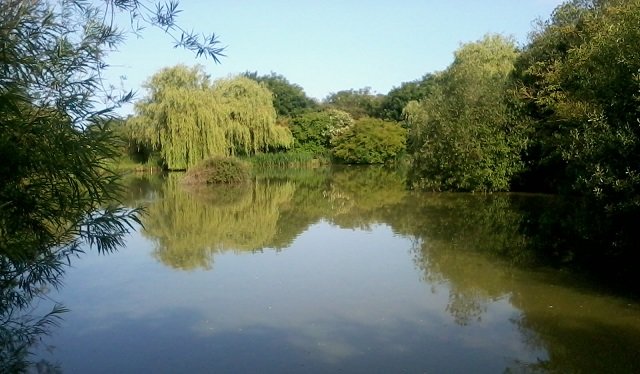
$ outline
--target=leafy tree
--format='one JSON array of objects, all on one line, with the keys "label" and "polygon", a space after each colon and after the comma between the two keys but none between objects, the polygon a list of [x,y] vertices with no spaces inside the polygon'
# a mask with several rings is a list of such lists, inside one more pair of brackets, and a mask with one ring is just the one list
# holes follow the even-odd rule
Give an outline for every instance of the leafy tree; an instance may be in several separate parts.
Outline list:
[{"label": "leafy tree", "polygon": [[109,26],[91,22],[80,29],[73,23],[63,21],[62,15],[79,17],[85,9],[63,4],[57,9],[50,8],[46,3],[34,2],[3,2],[0,6],[0,33],[3,44],[0,90],[0,156],[3,161],[0,168],[0,254],[14,261],[24,261],[55,252],[60,248],[77,249],[82,238],[96,244],[99,250],[112,250],[119,244],[128,222],[135,219],[135,213],[116,207],[104,207],[119,198],[117,175],[107,167],[107,161],[116,154],[114,137],[105,128],[107,110],[94,109],[93,95],[100,85],[97,74],[101,68],[101,57],[108,45],[116,40],[117,34]]},{"label": "leafy tree", "polygon": [[296,117],[291,120],[289,124],[290,129],[294,138],[294,150],[316,154],[326,154],[336,136],[343,132],[353,124],[353,120],[349,114],[345,112],[333,109],[316,112],[309,112]]},{"label": "leafy tree", "polygon": [[515,63],[514,78],[516,85],[516,93],[525,106],[526,114],[534,121],[533,132],[530,143],[523,159],[526,164],[526,168],[516,181],[516,187],[530,190],[552,192],[569,189],[565,177],[567,173],[567,165],[562,156],[562,152],[559,146],[562,139],[567,139],[567,133],[561,134],[564,129],[569,130],[565,125],[559,126],[555,120],[555,110],[552,104],[557,93],[562,92],[557,82],[545,81],[549,69],[554,70],[565,62],[568,50],[576,47],[579,43],[578,25],[582,23],[591,6],[586,1],[565,3],[557,8],[549,21],[539,23],[536,30],[531,33],[531,41],[521,53]]},{"label": "leafy tree", "polygon": [[384,95],[377,95],[372,93],[370,88],[366,87],[358,90],[343,90],[336,93],[332,93],[323,100],[323,105],[327,108],[337,109],[349,113],[355,120],[366,116],[372,117],[376,117]]},{"label": "leafy tree", "polygon": [[519,94],[533,123],[533,144],[526,156],[528,168],[520,182],[527,189],[541,188],[560,193],[565,197],[578,196],[582,198],[578,215],[571,213],[563,216],[565,221],[574,220],[580,224],[573,228],[574,236],[570,241],[580,253],[592,252],[579,242],[611,256],[610,263],[628,263],[637,250],[638,237],[636,223],[640,217],[640,126],[640,104],[638,100],[640,89],[640,32],[637,26],[640,21],[640,1],[571,1],[557,8],[551,19],[540,27],[518,61],[515,75]]},{"label": "leafy tree", "polygon": [[307,111],[317,108],[318,104],[306,95],[302,87],[296,84],[291,83],[283,76],[272,72],[268,75],[259,76],[256,72],[246,72],[242,75],[265,85],[273,94],[273,102],[276,112],[279,117],[290,117],[295,116]]},{"label": "leafy tree", "polygon": [[360,164],[380,164],[396,160],[405,151],[406,141],[406,131],[397,123],[371,118],[363,118],[356,121],[353,126],[348,128],[334,139],[332,151],[333,156],[339,160],[347,163]]},{"label": "leafy tree", "polygon": [[407,104],[412,101],[418,101],[428,96],[435,81],[435,75],[428,74],[418,80],[403,83],[398,87],[393,88],[382,100],[379,107],[377,115],[380,118],[399,122],[404,120],[403,111]]},{"label": "leafy tree", "polygon": [[182,32],[175,22],[177,2],[153,10],[137,0],[108,0],[98,4],[83,1],[5,0],[0,2],[0,135],[0,267],[0,372],[21,372],[27,370],[29,349],[39,334],[46,334],[64,308],[58,305],[43,317],[32,317],[30,304],[52,286],[57,287],[71,257],[80,253],[84,242],[102,252],[115,250],[136,221],[138,211],[122,208],[118,202],[121,192],[117,174],[110,169],[110,159],[117,155],[117,140],[107,126],[114,107],[132,97],[104,91],[101,77],[105,67],[103,57],[123,40],[124,35],[112,26],[111,17],[117,10],[129,13],[134,21],[158,26],[176,38],[176,45],[217,60],[221,50],[214,35],[201,39],[195,34]]},{"label": "leafy tree", "polygon": [[288,128],[276,125],[276,115],[272,102],[272,94],[263,86],[248,78],[240,77],[219,80],[211,84],[208,77],[201,66],[189,67],[179,65],[174,67],[164,69],[154,75],[145,85],[148,90],[148,96],[136,104],[136,116],[129,121],[131,137],[160,151],[168,169],[185,169],[213,156],[222,156],[240,154],[253,154],[279,148],[288,148],[293,141]]},{"label": "leafy tree", "polygon": [[521,169],[520,154],[526,142],[524,123],[516,118],[507,93],[509,78],[517,52],[512,41],[498,35],[489,35],[480,41],[463,45],[455,54],[455,59],[451,66],[437,76],[432,92],[418,104],[412,102],[405,110],[410,129],[409,142],[414,158],[412,170],[414,183],[424,188],[439,190],[488,191],[507,190],[513,175]]},{"label": "leafy tree", "polygon": [[537,186],[536,180],[544,179],[544,188],[577,193],[614,204],[638,205],[637,189],[640,184],[637,168],[640,142],[638,93],[640,89],[638,46],[640,35],[636,26],[640,19],[640,1],[615,1],[597,2],[575,1],[559,7],[549,22],[543,24],[519,59],[517,73],[520,97],[526,102],[529,116],[535,121],[533,146],[527,158],[529,170],[523,183]]}]

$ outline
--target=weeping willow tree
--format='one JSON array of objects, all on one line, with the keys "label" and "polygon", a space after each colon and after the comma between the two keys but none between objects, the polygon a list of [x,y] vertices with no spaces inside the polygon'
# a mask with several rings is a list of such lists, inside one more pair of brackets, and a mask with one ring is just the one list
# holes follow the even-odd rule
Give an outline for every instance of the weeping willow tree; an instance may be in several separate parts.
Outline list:
[{"label": "weeping willow tree", "polygon": [[288,128],[276,125],[276,112],[273,105],[273,95],[266,87],[248,78],[240,77],[219,80],[212,85],[215,98],[220,110],[216,111],[216,119],[220,126],[225,129],[226,139],[230,147],[230,154],[233,155],[238,153],[250,155],[280,148],[289,148],[293,143],[293,138]]},{"label": "weeping willow tree", "polygon": [[201,66],[190,67],[179,65],[159,71],[144,85],[149,95],[135,105],[136,115],[128,121],[129,136],[137,143],[159,151],[167,169],[186,169],[209,157],[242,154],[250,155],[275,149],[290,147],[293,141],[290,131],[286,128],[276,125],[276,115],[271,92],[264,86],[247,78],[239,77],[220,80],[212,84]]}]

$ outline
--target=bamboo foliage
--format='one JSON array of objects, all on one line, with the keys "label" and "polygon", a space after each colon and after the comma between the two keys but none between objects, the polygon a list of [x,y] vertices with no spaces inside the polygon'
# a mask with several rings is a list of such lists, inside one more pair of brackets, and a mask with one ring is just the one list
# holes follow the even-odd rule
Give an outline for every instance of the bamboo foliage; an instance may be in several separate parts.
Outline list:
[{"label": "bamboo foliage", "polygon": [[150,146],[159,151],[169,169],[187,169],[202,160],[214,156],[225,156],[243,154],[250,155],[280,148],[289,148],[294,140],[287,128],[276,125],[276,116],[271,92],[264,86],[244,77],[234,77],[220,80],[211,84],[200,66],[191,68],[181,65],[175,67],[163,69],[152,77],[146,84],[149,95],[135,106],[136,115],[128,121],[129,134],[136,142]]}]

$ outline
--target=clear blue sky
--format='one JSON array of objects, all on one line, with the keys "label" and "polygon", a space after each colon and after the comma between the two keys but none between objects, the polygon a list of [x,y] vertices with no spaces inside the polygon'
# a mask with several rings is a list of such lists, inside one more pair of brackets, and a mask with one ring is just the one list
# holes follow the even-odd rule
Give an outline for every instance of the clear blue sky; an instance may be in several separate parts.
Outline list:
[{"label": "clear blue sky", "polygon": [[[177,22],[187,29],[218,34],[227,55],[218,66],[211,59],[197,58],[190,52],[173,48],[171,39],[160,30],[148,28],[139,40],[132,34],[118,50],[108,56],[107,61],[112,66],[105,77],[118,87],[120,75],[126,77],[124,88],[138,90],[138,97],[142,96],[141,83],[161,68],[181,63],[189,65],[203,64],[213,79],[250,71],[267,74],[272,71],[303,87],[307,95],[320,99],[340,90],[370,87],[374,92],[383,94],[404,82],[417,79],[427,73],[441,70],[451,63],[454,51],[463,43],[478,40],[488,33],[500,33],[514,37],[519,44],[525,43],[536,19],[547,19],[560,0],[376,0],[370,1],[336,0],[313,1],[297,0],[259,1],[229,0],[182,0],[180,6],[183,11]],[[132,111],[129,106],[120,110],[124,115]]]}]

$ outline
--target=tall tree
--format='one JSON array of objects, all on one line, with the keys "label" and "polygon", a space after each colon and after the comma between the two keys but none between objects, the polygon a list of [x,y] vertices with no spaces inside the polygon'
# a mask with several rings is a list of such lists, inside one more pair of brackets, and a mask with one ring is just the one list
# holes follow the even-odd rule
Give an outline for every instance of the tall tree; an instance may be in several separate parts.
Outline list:
[{"label": "tall tree", "polygon": [[253,154],[279,148],[288,148],[293,140],[287,128],[276,125],[276,115],[273,105],[271,92],[264,86],[248,78],[240,77],[219,80],[211,84],[208,77],[201,66],[189,67],[180,65],[164,69],[154,75],[145,85],[148,91],[148,96],[136,104],[136,115],[129,122],[131,137],[160,151],[166,165],[170,169],[185,169],[209,157],[219,155]]},{"label": "tall tree", "polygon": [[282,75],[272,72],[268,75],[258,75],[257,72],[246,72],[242,75],[265,85],[273,94],[273,102],[276,112],[279,117],[290,117],[298,115],[310,110],[317,108],[318,104],[312,99],[308,97],[301,86],[290,82]]},{"label": "tall tree", "polygon": [[410,128],[410,147],[414,153],[413,172],[415,183],[425,188],[437,190],[489,191],[508,190],[512,175],[521,169],[520,155],[526,140],[520,123],[514,120],[507,94],[509,79],[517,53],[513,41],[498,35],[489,35],[480,41],[463,45],[455,54],[455,60],[446,70],[436,77],[436,81],[431,93],[418,104],[413,104],[406,106],[406,113]]},{"label": "tall tree", "polygon": [[528,113],[535,123],[533,146],[527,156],[529,171],[523,183],[537,185],[543,180],[543,188],[586,195],[621,205],[638,199],[637,192],[640,182],[638,171],[640,136],[638,129],[639,113],[638,93],[640,89],[640,60],[639,53],[640,33],[637,26],[640,21],[640,1],[572,1],[558,8],[551,19],[540,27],[518,61],[516,73],[520,96],[527,105]]},{"label": "tall tree", "polygon": [[407,104],[412,101],[418,101],[428,96],[435,81],[435,75],[428,74],[420,79],[414,81],[401,83],[401,85],[390,90],[388,94],[383,98],[378,109],[377,116],[383,119],[399,122],[403,120],[403,111]]},{"label": "tall tree", "polygon": [[640,218],[640,104],[638,96],[640,89],[640,0],[576,1],[559,6],[549,21],[541,25],[518,61],[515,75],[519,94],[533,123],[533,144],[526,156],[528,171],[520,181],[528,188],[543,188],[563,194],[565,198],[576,196],[582,197],[581,215],[576,220],[574,241],[582,253],[588,247],[597,248],[596,252],[610,254],[617,264],[630,262],[638,248],[637,223]]}]

